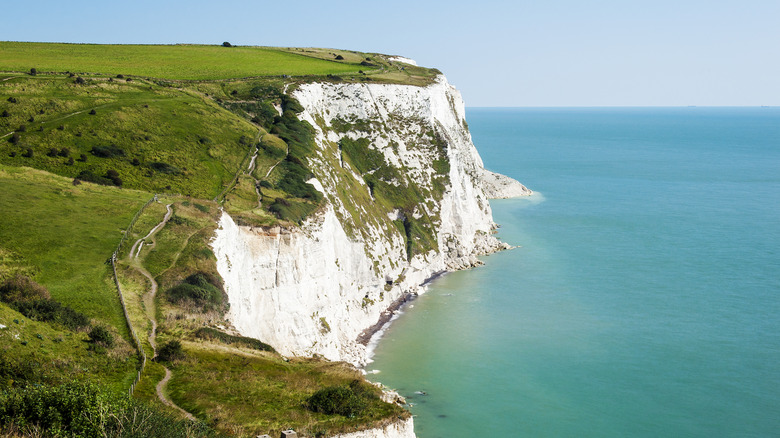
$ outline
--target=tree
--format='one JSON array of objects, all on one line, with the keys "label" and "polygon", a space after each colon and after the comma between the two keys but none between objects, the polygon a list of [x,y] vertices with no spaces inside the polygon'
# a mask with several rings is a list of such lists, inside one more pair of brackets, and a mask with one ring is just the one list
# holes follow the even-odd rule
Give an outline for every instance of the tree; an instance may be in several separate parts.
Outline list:
[{"label": "tree", "polygon": [[31,68],[30,71],[30,75],[34,76],[37,75],[37,69],[35,68]]},{"label": "tree", "polygon": [[231,43],[230,43],[226,41],[222,43],[222,46],[225,47],[232,47]]}]

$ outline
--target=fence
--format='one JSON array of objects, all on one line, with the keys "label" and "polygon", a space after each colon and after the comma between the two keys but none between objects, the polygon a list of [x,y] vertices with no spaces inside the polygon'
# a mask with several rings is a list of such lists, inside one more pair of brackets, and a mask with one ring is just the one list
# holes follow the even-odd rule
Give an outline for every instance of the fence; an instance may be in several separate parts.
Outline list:
[{"label": "fence", "polygon": [[128,395],[132,396],[137,383],[139,382],[147,360],[145,352],[132,324],[124,299],[120,283],[118,278],[116,266],[116,261],[124,243],[131,234],[133,227],[137,220],[146,208],[153,202],[157,200],[158,195],[154,195],[151,199],[144,204],[134,216],[119,243],[111,258],[111,262],[113,270],[113,274],[120,301],[126,320],[126,322],[141,359],[141,363],[134,381],[128,391]]}]

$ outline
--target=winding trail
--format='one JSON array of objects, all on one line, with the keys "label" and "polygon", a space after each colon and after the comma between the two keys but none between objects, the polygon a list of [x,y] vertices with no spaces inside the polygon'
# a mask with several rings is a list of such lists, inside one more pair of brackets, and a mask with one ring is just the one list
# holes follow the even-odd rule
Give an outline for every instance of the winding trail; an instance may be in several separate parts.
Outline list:
[{"label": "winding trail", "polygon": [[[157,328],[156,313],[156,306],[155,297],[159,286],[149,271],[145,269],[138,258],[144,243],[166,225],[173,213],[171,204],[166,205],[167,211],[162,221],[155,226],[146,236],[137,240],[132,247],[128,255],[132,266],[140,273],[149,280],[150,288],[142,297],[143,305],[147,317],[151,323],[152,327],[148,339],[148,341],[153,351],[153,359],[157,357],[156,333]],[[194,421],[198,421],[193,415],[177,405],[165,395],[165,388],[172,375],[171,371],[163,365],[165,372],[165,377],[156,384],[156,393],[161,402],[166,405],[177,410],[188,419]],[[150,245],[154,248],[155,242]]]}]

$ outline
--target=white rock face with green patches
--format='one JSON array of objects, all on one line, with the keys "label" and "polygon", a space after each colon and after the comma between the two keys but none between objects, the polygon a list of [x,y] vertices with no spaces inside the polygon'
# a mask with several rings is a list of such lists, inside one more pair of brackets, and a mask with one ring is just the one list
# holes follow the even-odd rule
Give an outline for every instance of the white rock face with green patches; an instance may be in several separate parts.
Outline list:
[{"label": "white rock face with green patches", "polygon": [[[298,116],[315,127],[317,148],[308,164],[317,178],[310,182],[325,195],[328,205],[298,228],[254,228],[237,226],[227,214],[223,214],[213,244],[230,302],[230,319],[241,333],[269,343],[284,355],[321,355],[332,360],[344,360],[360,366],[367,362],[365,346],[357,341],[363,332],[377,323],[385,310],[408,293],[419,293],[425,280],[443,271],[462,269],[480,264],[477,256],[508,247],[490,234],[494,228],[488,197],[530,194],[518,181],[486,171],[468,132],[461,94],[442,77],[428,87],[378,84],[303,84],[292,93],[306,110]],[[377,201],[359,171],[343,158],[338,143],[343,137],[369,139],[370,148],[382,153],[387,164],[399,169],[399,191],[413,184],[424,199],[404,211]],[[421,224],[431,243],[418,248],[409,260],[402,223],[404,214]],[[446,159],[448,166],[441,166],[441,159]]]},{"label": "white rock face with green patches", "polygon": [[337,435],[331,438],[415,438],[416,436],[414,432],[413,420],[410,416],[408,419],[391,423],[383,427],[350,433]]}]

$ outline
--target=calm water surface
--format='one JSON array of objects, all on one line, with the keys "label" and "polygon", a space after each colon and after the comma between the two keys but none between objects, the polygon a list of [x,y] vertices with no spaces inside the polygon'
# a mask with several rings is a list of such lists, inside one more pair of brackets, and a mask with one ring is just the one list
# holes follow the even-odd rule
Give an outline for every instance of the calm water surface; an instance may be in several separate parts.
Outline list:
[{"label": "calm water surface", "polygon": [[474,140],[488,168],[513,176],[538,192],[532,198],[491,202],[502,240],[522,247],[484,258],[487,266],[439,278],[392,326],[378,346],[370,378],[396,388],[412,402],[418,437],[775,437],[780,436],[780,108],[650,108],[644,109],[469,109],[467,117]]}]

